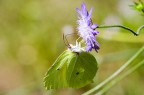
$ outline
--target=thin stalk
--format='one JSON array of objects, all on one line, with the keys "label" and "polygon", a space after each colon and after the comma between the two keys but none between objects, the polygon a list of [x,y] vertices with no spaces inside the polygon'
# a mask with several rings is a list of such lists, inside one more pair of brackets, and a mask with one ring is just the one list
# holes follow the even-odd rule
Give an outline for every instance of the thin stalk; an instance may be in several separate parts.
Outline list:
[{"label": "thin stalk", "polygon": [[111,25],[109,26],[99,26],[96,28],[113,28],[117,27],[122,28],[129,31],[135,35],[136,36],[138,36],[140,32],[144,27],[144,25],[140,26],[136,32],[135,32],[131,29],[127,27],[120,25]]},{"label": "thin stalk", "polygon": [[139,27],[137,31],[138,36],[140,32],[144,27],[144,25],[143,25]]},{"label": "thin stalk", "polygon": [[144,50],[144,46],[141,48],[140,48],[138,52],[135,52],[137,53],[133,56],[121,67],[113,74],[108,78],[98,85],[92,89],[91,89],[83,94],[81,95],[89,95],[95,92],[101,88],[112,80],[120,74],[123,70],[129,66],[129,64],[131,64],[134,59],[141,54]]},{"label": "thin stalk", "polygon": [[133,67],[128,70],[123,74],[112,81],[100,91],[96,94],[94,95],[102,95],[106,92],[113,86],[121,80],[127,76],[135,71],[140,67],[143,65],[144,65],[144,60],[143,60],[137,64]]}]

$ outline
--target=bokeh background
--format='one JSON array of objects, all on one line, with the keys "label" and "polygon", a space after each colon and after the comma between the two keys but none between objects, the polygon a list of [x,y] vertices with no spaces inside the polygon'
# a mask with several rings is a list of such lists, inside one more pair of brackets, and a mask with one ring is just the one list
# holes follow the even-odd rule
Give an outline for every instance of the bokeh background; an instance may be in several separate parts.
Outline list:
[{"label": "bokeh background", "polygon": [[[129,5],[133,4],[132,0],[0,0],[0,95],[79,95],[84,92],[93,87],[108,77],[130,58],[144,43],[144,32],[137,37],[129,32],[122,29],[117,28],[111,29],[98,29],[100,33],[97,37],[100,47],[99,53],[92,52],[95,56],[99,64],[99,69],[93,83],[92,84],[80,89],[63,89],[46,91],[43,85],[43,78],[48,68],[52,65],[55,60],[63,51],[67,49],[62,38],[62,34],[74,33],[78,32],[76,30],[77,25],[76,22],[77,18],[77,14],[75,8],[80,6],[82,2],[86,3],[88,10],[93,6],[94,7],[93,14],[92,18],[94,22],[100,25],[107,25],[120,24],[128,27],[136,31],[138,27],[144,23],[144,17],[137,12],[133,10]],[[106,95],[144,95],[143,88],[144,90],[144,67],[141,67],[134,73],[127,77],[121,81],[107,92]],[[139,60],[143,59],[142,55]],[[136,64],[139,61],[135,61]]]}]

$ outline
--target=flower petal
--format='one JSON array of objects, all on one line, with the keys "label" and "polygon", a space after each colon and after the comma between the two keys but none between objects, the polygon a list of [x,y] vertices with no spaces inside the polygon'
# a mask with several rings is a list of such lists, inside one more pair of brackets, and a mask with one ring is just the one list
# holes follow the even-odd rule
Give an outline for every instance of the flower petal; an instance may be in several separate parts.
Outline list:
[{"label": "flower petal", "polygon": [[85,3],[83,2],[81,6],[82,10],[82,14],[85,16],[87,16],[87,12],[88,14]]},{"label": "flower petal", "polygon": [[81,15],[82,15],[81,11],[79,10],[81,9],[76,8],[76,11]]},{"label": "flower petal", "polygon": [[92,14],[93,8],[91,8],[89,12],[87,20],[88,18],[90,20],[92,16]]},{"label": "flower petal", "polygon": [[96,35],[100,33],[96,30],[95,30],[91,32],[93,33],[91,34]]},{"label": "flower petal", "polygon": [[90,28],[94,29],[98,27],[98,25],[96,24],[94,24],[90,26],[92,27]]}]

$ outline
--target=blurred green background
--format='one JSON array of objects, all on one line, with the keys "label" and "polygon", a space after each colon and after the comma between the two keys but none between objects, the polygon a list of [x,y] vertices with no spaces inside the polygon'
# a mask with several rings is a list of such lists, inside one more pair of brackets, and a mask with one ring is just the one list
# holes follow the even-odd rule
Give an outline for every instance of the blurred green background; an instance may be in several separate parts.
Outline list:
[{"label": "blurred green background", "polygon": [[[129,32],[122,29],[117,28],[111,29],[98,29],[100,33],[97,38],[101,48],[97,54],[95,51],[92,52],[95,56],[99,64],[99,69],[97,74],[92,84],[80,89],[63,89],[47,91],[45,89],[43,86],[43,78],[45,73],[55,60],[63,51],[67,49],[62,38],[62,33],[66,34],[78,32],[76,30],[77,25],[76,22],[77,18],[77,14],[75,10],[76,7],[80,8],[81,3],[85,2],[89,10],[92,6],[94,7],[92,20],[99,25],[107,25],[120,24],[128,27],[134,30],[136,30],[140,25],[144,24],[144,18],[139,13],[134,11],[129,5],[133,4],[131,0],[0,0],[0,95],[79,95],[93,87],[105,79],[109,76],[123,64],[143,45],[144,41],[144,32],[137,37]],[[143,88],[144,90],[144,67],[141,68],[120,82],[107,92],[106,95],[144,95]],[[138,58],[140,60],[144,58],[144,56]],[[134,62],[137,63],[137,61]]]}]

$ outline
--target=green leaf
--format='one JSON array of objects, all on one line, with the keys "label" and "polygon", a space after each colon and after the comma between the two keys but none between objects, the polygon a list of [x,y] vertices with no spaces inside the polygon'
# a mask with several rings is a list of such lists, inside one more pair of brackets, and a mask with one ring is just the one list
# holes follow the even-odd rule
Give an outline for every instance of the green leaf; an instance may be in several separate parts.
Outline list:
[{"label": "green leaf", "polygon": [[51,67],[46,74],[44,78],[44,84],[47,90],[51,89],[66,88],[80,88],[87,85],[88,84],[92,82],[94,77],[96,73],[98,68],[97,67],[97,63],[95,57],[89,53],[86,52],[76,53],[69,50],[66,50],[60,55]]}]

